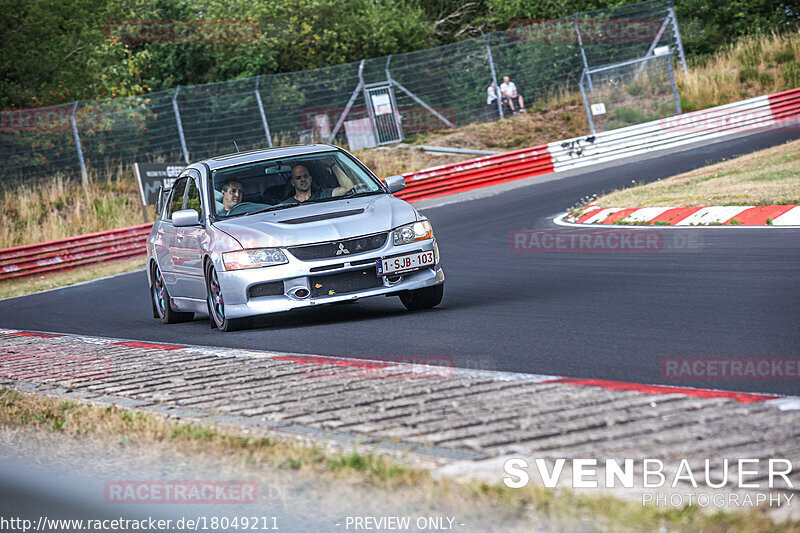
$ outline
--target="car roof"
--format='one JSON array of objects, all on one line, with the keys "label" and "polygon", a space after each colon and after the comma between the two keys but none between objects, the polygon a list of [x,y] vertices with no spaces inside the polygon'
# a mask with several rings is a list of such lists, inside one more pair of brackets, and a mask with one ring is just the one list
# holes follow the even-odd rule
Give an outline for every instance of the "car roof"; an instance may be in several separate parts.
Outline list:
[{"label": "car roof", "polygon": [[218,156],[198,162],[206,164],[211,171],[223,168],[267,159],[289,157],[327,151],[340,150],[336,146],[325,144],[307,144],[305,145],[296,145],[265,149],[255,150]]}]

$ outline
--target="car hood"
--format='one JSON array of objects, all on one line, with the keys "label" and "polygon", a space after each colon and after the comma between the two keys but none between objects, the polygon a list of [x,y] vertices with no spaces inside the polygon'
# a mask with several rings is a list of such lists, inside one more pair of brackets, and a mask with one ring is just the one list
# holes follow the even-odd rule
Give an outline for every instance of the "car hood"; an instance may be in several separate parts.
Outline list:
[{"label": "car hood", "polygon": [[415,209],[406,202],[388,194],[382,194],[363,198],[345,199],[305,205],[259,214],[241,216],[233,219],[213,222],[214,226],[237,239],[244,248],[269,247],[282,247],[338,240],[364,235],[387,231],[401,225],[415,221],[418,217]]}]

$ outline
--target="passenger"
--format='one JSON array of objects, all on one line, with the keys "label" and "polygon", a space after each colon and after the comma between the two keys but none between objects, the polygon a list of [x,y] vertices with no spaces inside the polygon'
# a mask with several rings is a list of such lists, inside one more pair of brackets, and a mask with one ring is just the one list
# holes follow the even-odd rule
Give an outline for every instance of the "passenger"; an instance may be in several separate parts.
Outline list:
[{"label": "passenger", "polygon": [[335,197],[342,196],[352,190],[354,186],[351,180],[335,162],[331,161],[329,168],[337,179],[339,186],[334,188],[324,188],[316,190],[312,190],[312,178],[307,168],[302,165],[298,165],[292,168],[291,173],[291,184],[294,188],[295,194],[283,202],[285,204],[292,204],[303,203],[309,200],[313,201]]},{"label": "passenger", "polygon": [[228,216],[233,208],[237,205],[242,202],[243,196],[243,186],[241,182],[234,180],[232,180],[225,183],[222,188],[223,194],[222,202],[223,210],[217,214],[224,216]]},{"label": "passenger", "polygon": [[510,80],[509,76],[504,76],[500,89],[504,99],[509,105],[512,113],[516,113],[515,103],[519,106],[519,111],[524,112],[524,101],[522,95],[518,93],[516,85],[512,82]]}]

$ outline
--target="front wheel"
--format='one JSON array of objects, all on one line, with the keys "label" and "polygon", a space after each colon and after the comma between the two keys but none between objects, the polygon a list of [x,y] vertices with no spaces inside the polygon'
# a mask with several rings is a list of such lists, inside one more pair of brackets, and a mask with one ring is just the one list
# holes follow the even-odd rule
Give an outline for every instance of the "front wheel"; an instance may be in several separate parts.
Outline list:
[{"label": "front wheel", "polygon": [[164,324],[171,324],[190,321],[194,318],[194,313],[190,312],[179,312],[172,309],[170,303],[170,296],[164,282],[160,269],[156,263],[151,263],[151,271],[152,285],[150,290],[151,294],[151,300],[154,311],[154,318],[160,318]]},{"label": "front wheel", "polygon": [[231,319],[226,316],[223,294],[217,273],[213,265],[209,262],[206,266],[206,270],[205,274],[207,290],[207,304],[211,326],[225,332],[239,330],[247,325],[247,319],[242,318],[238,319]]},{"label": "front wheel", "polygon": [[409,291],[400,294],[400,299],[406,309],[411,311],[427,309],[435,307],[441,303],[443,297],[444,283],[433,286]]}]

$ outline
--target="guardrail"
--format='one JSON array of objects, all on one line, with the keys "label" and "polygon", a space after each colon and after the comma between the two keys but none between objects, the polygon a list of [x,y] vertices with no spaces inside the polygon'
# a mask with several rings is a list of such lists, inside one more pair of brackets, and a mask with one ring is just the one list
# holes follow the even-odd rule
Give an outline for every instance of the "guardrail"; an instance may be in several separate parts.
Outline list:
[{"label": "guardrail", "polygon": [[637,125],[605,132],[592,136],[574,138],[547,144],[552,157],[555,172],[564,171],[688,144],[692,144],[745,132],[794,124],[800,126],[797,121],[800,116],[800,88],[771,95],[758,97],[713,108],[687,113]]},{"label": "guardrail", "polygon": [[[701,142],[744,132],[776,127],[800,126],[800,88],[764,96],[585,137],[579,137],[549,144],[475,159],[404,174],[408,186],[396,196],[411,202],[462,192],[510,181],[525,179],[539,175],[569,170],[674,147]],[[145,242],[152,224],[143,225],[80,236],[67,239],[0,250],[0,280],[51,273],[93,263],[131,258],[145,253]]]},{"label": "guardrail", "polygon": [[449,164],[409,173],[403,175],[406,181],[406,189],[398,193],[398,197],[411,202],[461,192],[505,182],[529,178],[538,175],[554,172],[550,154],[546,145],[540,146],[492,155],[458,163]]},{"label": "guardrail", "polygon": [[121,260],[143,255],[145,251],[145,243],[153,223],[149,223],[136,226],[84,235],[50,242],[22,246],[0,250],[0,280],[46,274],[74,268],[79,266],[107,261]]}]

